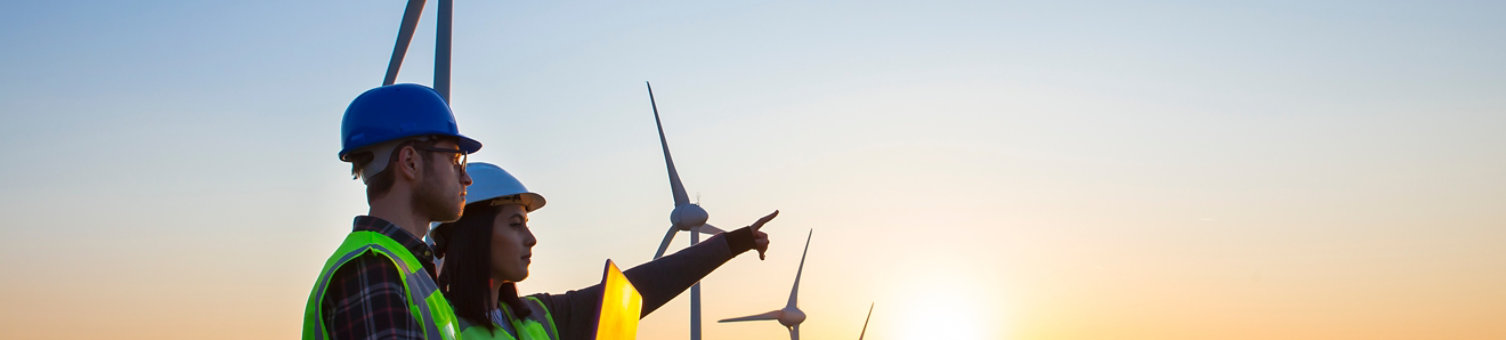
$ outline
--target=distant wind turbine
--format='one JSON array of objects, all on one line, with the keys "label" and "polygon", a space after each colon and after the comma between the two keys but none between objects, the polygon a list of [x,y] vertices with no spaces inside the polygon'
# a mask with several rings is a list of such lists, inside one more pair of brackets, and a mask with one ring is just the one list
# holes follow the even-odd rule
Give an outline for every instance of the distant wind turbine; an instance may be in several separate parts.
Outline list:
[{"label": "distant wind turbine", "polygon": [[806,315],[797,307],[798,292],[800,279],[803,272],[803,266],[813,230],[809,232],[806,244],[792,289],[787,304],[784,308],[760,314],[719,320],[720,323],[749,321],[762,320],[776,320],[788,329],[790,333],[791,340],[799,340],[799,325],[806,319]]}]

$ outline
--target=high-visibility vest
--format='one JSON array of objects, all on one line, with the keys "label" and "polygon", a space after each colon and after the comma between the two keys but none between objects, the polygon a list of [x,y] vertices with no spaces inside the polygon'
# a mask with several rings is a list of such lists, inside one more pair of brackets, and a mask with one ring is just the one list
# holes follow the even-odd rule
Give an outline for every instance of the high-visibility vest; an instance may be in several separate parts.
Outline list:
[{"label": "high-visibility vest", "polygon": [[378,232],[366,231],[357,231],[349,234],[343,243],[327,261],[310,295],[305,312],[303,332],[303,340],[323,340],[331,338],[322,316],[321,305],[332,276],[343,265],[367,253],[378,254],[394,262],[401,273],[403,286],[408,296],[408,308],[413,317],[422,328],[426,340],[455,340],[457,333],[456,318],[451,306],[417,258],[398,242]]},{"label": "high-visibility vest", "polygon": [[552,315],[542,302],[533,296],[523,298],[526,306],[532,310],[530,317],[521,319],[515,318],[506,305],[501,306],[500,313],[504,319],[519,335],[516,339],[499,325],[496,330],[489,330],[483,326],[472,323],[462,318],[460,322],[462,329],[461,338],[465,340],[485,340],[489,339],[502,340],[560,340]]}]

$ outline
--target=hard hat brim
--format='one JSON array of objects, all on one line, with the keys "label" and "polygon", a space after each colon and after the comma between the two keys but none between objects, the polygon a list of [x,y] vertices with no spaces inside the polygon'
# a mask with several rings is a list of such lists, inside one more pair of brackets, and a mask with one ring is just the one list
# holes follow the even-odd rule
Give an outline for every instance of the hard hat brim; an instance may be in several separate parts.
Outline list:
[{"label": "hard hat brim", "polygon": [[472,154],[478,151],[483,146],[480,142],[465,136],[456,133],[453,137],[457,138],[457,143],[461,150],[468,154]]},{"label": "hard hat brim", "polygon": [[524,198],[525,204],[524,202],[525,207],[528,212],[532,212],[537,210],[541,208],[545,205],[546,201],[543,196],[532,192],[530,192],[521,194]]},{"label": "hard hat brim", "polygon": [[[473,154],[478,151],[482,146],[481,142],[459,134],[438,134],[428,136],[444,136],[456,138],[456,142],[459,148],[467,154]],[[391,142],[402,139],[423,136],[427,136],[424,134],[414,134],[416,135],[398,137],[388,140],[361,145],[348,147],[339,151],[338,157],[342,161],[352,161],[345,157],[353,152],[385,143]]]},{"label": "hard hat brim", "polygon": [[[513,204],[518,204],[524,206],[526,212],[532,212],[544,206],[546,202],[543,196],[532,192],[525,192],[517,194],[496,197],[472,203],[475,204],[488,204],[494,206]],[[516,199],[512,198],[516,195]]]}]

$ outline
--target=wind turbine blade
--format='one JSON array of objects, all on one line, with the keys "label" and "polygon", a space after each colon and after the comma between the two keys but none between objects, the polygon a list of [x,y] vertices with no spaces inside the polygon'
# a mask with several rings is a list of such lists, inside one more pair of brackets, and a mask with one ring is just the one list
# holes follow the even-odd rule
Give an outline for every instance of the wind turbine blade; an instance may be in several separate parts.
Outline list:
[{"label": "wind turbine blade", "polygon": [[664,156],[666,163],[675,205],[677,207],[689,203],[688,196],[673,163],[662,126],[650,83],[645,81],[651,101],[651,102]]},{"label": "wind turbine blade", "polygon": [[408,48],[421,15],[425,0],[409,0],[408,4],[405,10],[403,19],[385,77],[383,83],[384,86],[394,84],[395,80]]},{"label": "wind turbine blade", "polygon": [[866,332],[866,326],[868,325],[869,321],[871,318],[871,314],[873,310],[873,304],[871,301],[870,309],[866,318],[865,316],[865,322],[863,326],[862,330],[860,333],[860,338],[857,340],[862,340]]},{"label": "wind turbine blade", "polygon": [[791,340],[799,340],[799,324],[797,324],[791,327],[790,328]]},{"label": "wind turbine blade", "polygon": [[763,320],[777,320],[782,314],[782,310],[777,310],[764,313],[741,317],[722,319],[717,322],[721,323],[750,321]]},{"label": "wind turbine blade", "polygon": [[677,233],[678,229],[671,225],[656,253],[653,259],[658,259],[662,257],[673,238],[673,236]]},{"label": "wind turbine blade", "polygon": [[726,233],[726,231],[720,229],[712,225],[708,224],[704,224],[696,228],[700,232],[709,235],[713,235],[717,234]]},{"label": "wind turbine blade", "polygon": [[808,239],[802,254],[802,258],[799,269],[797,270],[797,274],[786,308],[791,308],[796,306],[800,279],[803,272],[803,264],[809,247],[811,236],[813,233],[813,228],[808,234]]}]

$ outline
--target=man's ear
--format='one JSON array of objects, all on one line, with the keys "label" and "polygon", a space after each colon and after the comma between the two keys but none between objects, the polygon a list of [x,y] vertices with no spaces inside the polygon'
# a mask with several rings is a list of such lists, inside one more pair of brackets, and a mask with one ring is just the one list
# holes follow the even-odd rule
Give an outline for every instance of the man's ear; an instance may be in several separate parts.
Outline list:
[{"label": "man's ear", "polygon": [[422,175],[423,161],[416,149],[410,146],[403,146],[399,152],[397,166],[399,171],[399,175],[403,176],[403,180],[416,181]]}]

